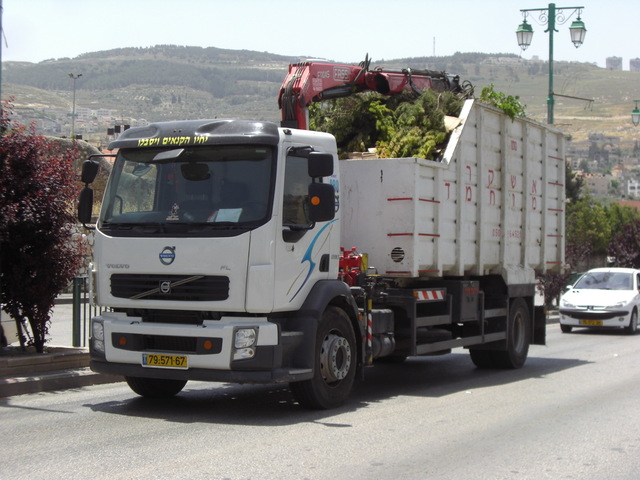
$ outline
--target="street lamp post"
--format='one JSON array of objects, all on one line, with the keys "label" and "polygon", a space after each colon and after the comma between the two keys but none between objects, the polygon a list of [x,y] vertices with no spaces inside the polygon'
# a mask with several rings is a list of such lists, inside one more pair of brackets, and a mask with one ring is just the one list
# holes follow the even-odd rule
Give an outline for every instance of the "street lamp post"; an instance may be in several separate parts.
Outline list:
[{"label": "street lamp post", "polygon": [[75,75],[72,73],[68,73],[68,75],[73,81],[73,93],[72,116],[72,125],[71,138],[75,140],[75,121],[76,113],[75,115],[76,95],[76,80],[82,76],[82,74],[79,74]]},{"label": "street lamp post", "polygon": [[634,126],[638,126],[640,123],[640,111],[638,108],[638,102],[640,102],[640,100],[634,100],[635,104],[635,108],[633,110],[631,114],[631,119]]},{"label": "street lamp post", "polygon": [[[545,32],[549,32],[549,83],[547,103],[547,124],[554,124],[553,60],[553,38],[554,32],[557,32],[556,25],[561,25],[567,22],[572,15],[577,12],[577,19],[573,22],[569,28],[572,42],[577,49],[583,42],[586,34],[586,29],[580,17],[581,12],[584,7],[556,7],[555,3],[550,3],[547,8],[529,9],[524,9],[520,10],[523,14],[524,19],[522,24],[518,28],[516,32],[517,40],[520,47],[524,50],[530,45],[533,35],[533,30],[527,19],[529,12],[540,12],[539,17],[539,24],[549,26]],[[564,13],[564,10],[573,10],[567,17]]]}]

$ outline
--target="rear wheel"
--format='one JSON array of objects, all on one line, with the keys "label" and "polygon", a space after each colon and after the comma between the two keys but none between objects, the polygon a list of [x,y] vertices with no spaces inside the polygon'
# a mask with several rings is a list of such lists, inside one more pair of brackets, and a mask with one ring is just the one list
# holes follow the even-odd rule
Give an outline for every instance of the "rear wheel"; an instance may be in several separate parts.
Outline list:
[{"label": "rear wheel", "polygon": [[187,382],[186,380],[161,379],[138,377],[125,377],[126,382],[133,391],[139,395],[150,398],[166,398],[174,396],[181,391]]},{"label": "rear wheel", "polygon": [[563,325],[561,324],[560,326],[562,333],[571,333],[572,331],[572,326],[568,325]]},{"label": "rear wheel", "polygon": [[530,341],[531,331],[531,325],[529,311],[525,302],[522,298],[516,298],[511,304],[509,309],[507,347],[506,351],[498,351],[494,352],[494,361],[498,368],[512,369],[521,368],[524,364],[527,358]]},{"label": "rear wheel", "polygon": [[493,351],[489,350],[469,349],[470,356],[472,361],[476,367],[481,368],[495,368],[495,364],[493,358]]},{"label": "rear wheel", "polygon": [[470,355],[473,362],[478,368],[491,368],[512,369],[521,368],[524,364],[527,358],[531,334],[531,323],[529,311],[525,302],[522,298],[517,298],[511,302],[509,313],[507,329],[506,350],[470,349]]},{"label": "rear wheel", "polygon": [[629,326],[625,327],[625,333],[630,334],[628,335],[633,335],[637,332],[638,326],[638,312],[635,310],[632,311],[631,317]]},{"label": "rear wheel", "polygon": [[292,382],[289,387],[297,401],[306,408],[319,409],[335,408],[341,404],[348,398],[354,382],[357,359],[357,349],[354,332],[350,321],[346,313],[339,308],[330,306],[324,312],[318,327],[315,350],[314,375],[312,379],[299,382]]}]

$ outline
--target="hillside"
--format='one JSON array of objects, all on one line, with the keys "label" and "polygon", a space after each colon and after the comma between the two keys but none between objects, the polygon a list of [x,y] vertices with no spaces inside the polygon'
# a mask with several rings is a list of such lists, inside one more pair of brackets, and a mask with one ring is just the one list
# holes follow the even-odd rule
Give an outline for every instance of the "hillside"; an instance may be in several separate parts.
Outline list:
[{"label": "hillside", "polygon": [[[279,121],[277,94],[289,64],[302,59],[254,51],[162,45],[157,47],[120,49],[84,54],[73,59],[65,58],[36,63],[3,62],[3,98],[14,97],[13,103],[23,119],[37,120],[43,125],[55,125],[61,135],[68,134],[74,85],[68,73],[83,74],[76,82],[76,109],[111,110],[111,123],[119,124],[190,118],[235,117]],[[610,71],[589,64],[556,62],[554,80],[556,94],[594,99],[590,102],[571,98],[556,97],[555,119],[557,126],[573,136],[575,141],[585,140],[590,132],[616,136],[630,142],[636,138],[638,131],[629,121],[634,99],[640,98],[640,72]],[[542,122],[546,121],[548,67],[546,62],[525,61],[512,54],[459,53],[449,57],[428,57],[375,61],[371,65],[392,68],[426,68],[454,73],[474,84],[478,96],[482,87],[493,83],[496,90],[520,97],[531,117]],[[105,136],[101,120],[82,118],[78,115],[76,131],[88,138]]]}]

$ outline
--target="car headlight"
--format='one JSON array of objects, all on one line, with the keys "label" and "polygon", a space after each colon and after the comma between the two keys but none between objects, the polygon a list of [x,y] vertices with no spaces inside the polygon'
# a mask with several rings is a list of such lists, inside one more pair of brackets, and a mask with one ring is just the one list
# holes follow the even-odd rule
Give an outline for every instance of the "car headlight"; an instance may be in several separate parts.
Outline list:
[{"label": "car headlight", "polygon": [[605,309],[618,309],[623,307],[628,304],[625,302],[619,302],[613,305],[606,306]]},{"label": "car headlight", "polygon": [[566,300],[565,299],[561,299],[560,304],[561,307],[568,308],[575,308],[575,306]]}]

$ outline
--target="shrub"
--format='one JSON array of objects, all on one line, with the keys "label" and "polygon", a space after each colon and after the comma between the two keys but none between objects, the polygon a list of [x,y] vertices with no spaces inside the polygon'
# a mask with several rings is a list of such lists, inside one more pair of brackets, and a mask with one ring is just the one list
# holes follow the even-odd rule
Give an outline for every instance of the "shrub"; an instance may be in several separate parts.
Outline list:
[{"label": "shrub", "polygon": [[73,205],[79,191],[73,168],[74,150],[64,151],[41,136],[37,135],[33,126],[29,128],[10,121],[11,107],[5,103],[0,122],[0,291],[4,310],[17,322],[21,346],[34,346],[37,352],[43,352],[51,313],[57,295],[63,291],[77,272],[82,256],[80,243],[71,239],[75,224]]}]

